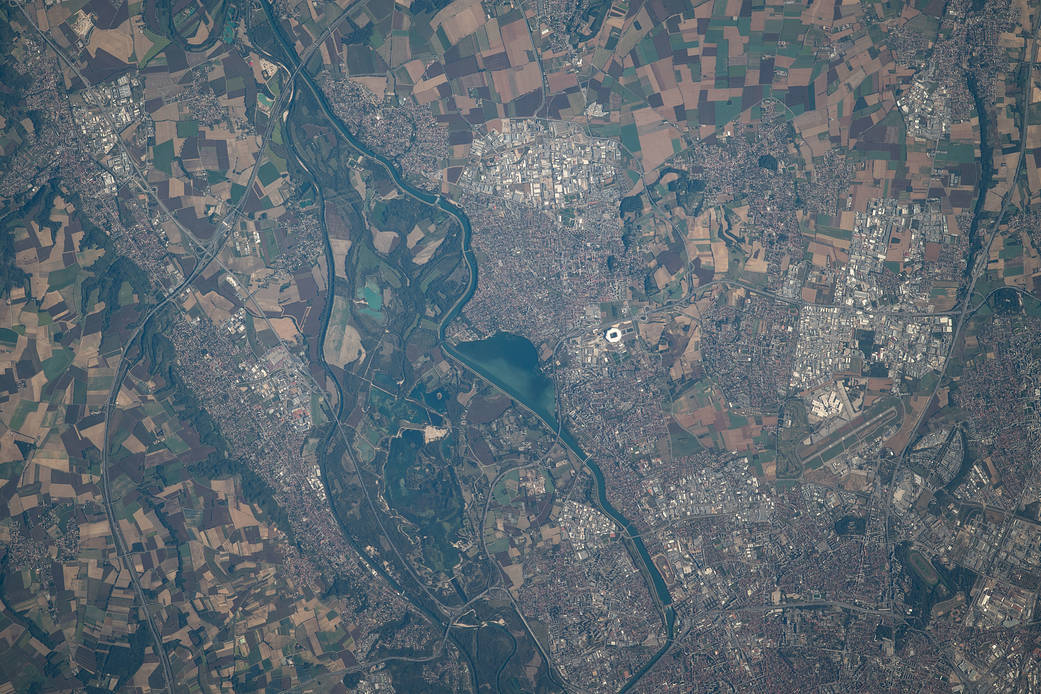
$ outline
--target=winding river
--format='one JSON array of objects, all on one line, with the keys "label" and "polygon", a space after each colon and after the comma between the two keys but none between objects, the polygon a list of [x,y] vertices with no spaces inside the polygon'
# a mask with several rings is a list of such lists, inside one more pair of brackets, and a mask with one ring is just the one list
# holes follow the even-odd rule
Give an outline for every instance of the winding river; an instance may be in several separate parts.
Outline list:
[{"label": "winding river", "polygon": [[[573,435],[554,417],[536,402],[528,402],[523,395],[490,373],[478,362],[469,358],[446,338],[447,328],[474,295],[478,280],[477,259],[471,247],[472,226],[462,207],[441,195],[424,191],[407,182],[396,165],[387,158],[370,150],[354,135],[334,113],[324,94],[305,68],[297,74],[308,85],[321,109],[338,134],[362,155],[382,165],[402,192],[429,205],[437,207],[457,221],[461,229],[460,250],[470,272],[467,288],[441,319],[438,330],[439,343],[443,351],[454,360],[500,389],[531,412],[553,431],[558,432],[560,440],[585,466],[594,478],[594,504],[614,522],[630,555],[646,581],[663,619],[667,637],[664,645],[629,681],[620,691],[627,691],[671,646],[675,630],[675,613],[668,587],[654,563],[635,525],[611,504],[607,496],[605,476],[597,463],[584,453]],[[286,39],[283,28],[274,15],[270,4],[265,0],[261,4],[270,23],[275,37],[293,65],[298,64],[299,58],[292,43]],[[326,314],[323,335],[330,318]]]}]

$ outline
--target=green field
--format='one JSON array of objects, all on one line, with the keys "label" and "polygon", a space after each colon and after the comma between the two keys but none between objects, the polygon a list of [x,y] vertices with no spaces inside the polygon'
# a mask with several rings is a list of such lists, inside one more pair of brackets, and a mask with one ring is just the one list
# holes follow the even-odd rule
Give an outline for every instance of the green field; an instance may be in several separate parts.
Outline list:
[{"label": "green field", "polygon": [[279,178],[280,173],[277,167],[271,161],[266,162],[258,169],[257,176],[262,186],[266,187]]},{"label": "green field", "polygon": [[50,272],[48,276],[48,285],[51,291],[58,291],[72,285],[75,281],[80,269],[79,265],[74,264],[59,270]]},{"label": "green field", "polygon": [[702,451],[703,447],[695,437],[670,419],[669,424],[670,447],[674,458],[690,456]]},{"label": "green field", "polygon": [[197,120],[184,120],[177,122],[176,127],[177,137],[182,138],[192,137],[198,134],[199,128]]},{"label": "green field", "polygon": [[919,578],[925,582],[928,586],[935,586],[939,581],[939,576],[929,560],[916,550],[909,551],[908,557],[910,565]]},{"label": "green field", "polygon": [[168,175],[172,175],[172,163],[174,155],[174,144],[172,140],[168,140],[158,144],[153,147],[153,162],[155,167]]},{"label": "green field", "polygon": [[42,365],[46,377],[48,381],[53,381],[63,373],[73,361],[75,354],[72,350],[59,348],[54,351],[51,357],[43,361]]},{"label": "green field", "polygon": [[10,428],[14,430],[18,430],[23,426],[27,416],[37,408],[38,403],[24,400],[18,402],[10,421]]}]

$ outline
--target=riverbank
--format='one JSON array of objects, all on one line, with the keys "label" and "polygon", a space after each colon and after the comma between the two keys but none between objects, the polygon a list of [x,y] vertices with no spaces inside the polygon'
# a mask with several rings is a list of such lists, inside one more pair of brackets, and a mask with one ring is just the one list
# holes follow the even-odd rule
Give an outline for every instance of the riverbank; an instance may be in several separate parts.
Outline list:
[{"label": "riverbank", "polygon": [[[670,593],[633,523],[619,512],[608,500],[604,475],[600,467],[581,450],[576,439],[556,420],[554,409],[547,408],[541,388],[526,394],[512,387],[509,382],[447,340],[446,333],[449,325],[458,316],[475,293],[478,281],[477,262],[470,245],[472,230],[469,220],[461,207],[441,196],[422,191],[406,181],[398,168],[387,158],[371,151],[350,132],[335,114],[323,93],[307,70],[301,70],[298,76],[304,80],[322,111],[339,135],[360,154],[380,164],[403,193],[443,211],[460,224],[460,252],[468,267],[469,277],[466,289],[442,318],[438,330],[439,344],[445,354],[461,365],[494,385],[530,411],[553,431],[558,433],[561,441],[590,472],[594,479],[594,505],[611,518],[621,532],[621,537],[637,567],[641,572],[660,611],[666,631],[666,645],[625,685],[626,690],[667,651],[674,637],[675,614]],[[273,29],[274,36],[288,57],[298,60],[294,48],[286,39],[269,3],[265,1],[262,5]],[[327,329],[328,316],[323,331]]]}]

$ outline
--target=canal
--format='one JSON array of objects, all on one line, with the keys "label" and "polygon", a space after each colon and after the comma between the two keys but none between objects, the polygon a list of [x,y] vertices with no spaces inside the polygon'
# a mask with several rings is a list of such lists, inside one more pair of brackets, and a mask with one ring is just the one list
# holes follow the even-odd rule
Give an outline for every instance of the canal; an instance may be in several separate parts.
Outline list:
[{"label": "canal", "polygon": [[[502,364],[496,368],[477,359],[486,349],[454,345],[446,339],[447,328],[474,295],[478,280],[477,259],[471,247],[472,228],[468,217],[460,206],[442,196],[423,191],[407,182],[398,168],[387,158],[370,150],[349,131],[333,111],[324,94],[306,69],[301,68],[297,76],[305,82],[326,117],[340,136],[362,155],[382,165],[402,192],[429,205],[437,207],[455,219],[460,225],[460,250],[469,272],[469,279],[465,290],[439,323],[439,343],[444,352],[456,361],[494,385],[530,411],[552,430],[558,433],[561,441],[577,459],[583,463],[593,477],[593,503],[613,521],[620,531],[620,536],[636,566],[644,577],[661,614],[666,632],[666,643],[629,681],[621,691],[627,691],[671,646],[675,630],[675,613],[670,592],[634,524],[611,504],[607,496],[605,476],[599,465],[583,452],[577,441],[555,416],[555,408],[549,409],[542,388],[518,388],[521,378],[514,383],[503,377]],[[287,40],[268,0],[262,0],[261,4],[276,38],[294,70],[299,63],[299,58],[292,44]],[[540,374],[536,358],[533,365],[530,359],[515,360],[513,364],[525,364],[533,371],[524,381],[537,384]]]}]

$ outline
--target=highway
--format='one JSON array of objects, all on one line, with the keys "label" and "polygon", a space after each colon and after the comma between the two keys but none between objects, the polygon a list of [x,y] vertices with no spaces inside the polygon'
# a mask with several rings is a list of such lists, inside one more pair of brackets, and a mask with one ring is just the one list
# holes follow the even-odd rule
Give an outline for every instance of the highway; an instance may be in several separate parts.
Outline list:
[{"label": "highway", "polygon": [[[117,138],[120,147],[134,167],[134,181],[142,193],[151,197],[157,205],[178,227],[187,240],[202,252],[193,270],[149,310],[133,331],[122,351],[112,386],[106,402],[101,457],[100,479],[106,516],[120,562],[128,574],[136,597],[140,603],[142,615],[152,637],[163,675],[165,692],[173,692],[177,687],[169,656],[143,590],[128,547],[117,520],[113,505],[109,470],[110,454],[109,445],[112,414],[116,407],[118,396],[132,363],[128,357],[130,350],[148,323],[157,313],[189,287],[194,281],[219,255],[256,179],[266,146],[280,121],[280,114],[292,97],[294,80],[300,68],[290,73],[278,100],[272,109],[268,124],[259,144],[258,154],[245,187],[247,192],[228,212],[217,226],[217,231],[211,241],[205,245],[179,223],[153,191],[138,163],[121,138]],[[51,38],[46,32],[42,31],[22,5],[18,6],[25,19],[34,28],[42,39],[88,88],[92,85],[79,68]],[[306,50],[304,62],[347,16],[345,12],[333,21],[322,36]],[[114,134],[118,131],[104,114]]]},{"label": "highway", "polygon": [[[1035,38],[1028,42],[1024,49],[1029,52],[1029,59],[1023,72],[1024,76],[1020,94],[1020,134],[1019,151],[1016,169],[1011,178],[1009,189],[1004,196],[999,213],[994,221],[985,244],[981,248],[976,258],[962,308],[952,333],[951,341],[938,378],[930,397],[930,403],[935,397],[937,392],[944,382],[944,378],[953,354],[958,346],[958,340],[967,318],[975,309],[971,309],[971,303],[977,281],[985,272],[988,264],[989,252],[1007,213],[1025,162],[1027,134],[1026,128],[1030,89],[1030,80],[1033,73],[1037,55],[1037,47],[1036,36],[1038,28],[1036,19],[1032,32]],[[901,460],[913,443],[919,429],[925,418],[929,408],[925,407],[916,421],[901,455]],[[980,195],[985,196],[988,191],[981,189]],[[980,137],[986,137],[985,133]]]},{"label": "highway", "polygon": [[[939,389],[944,383],[945,376],[967,318],[981,307],[982,303],[973,308],[971,304],[976,284],[987,268],[990,249],[1008,210],[1025,162],[1027,132],[1026,128],[1031,79],[1037,59],[1037,33],[1041,18],[1039,13],[1032,28],[1033,38],[1024,45],[1024,58],[1029,51],[1029,57],[1023,75],[1023,83],[1020,93],[1020,136],[1019,151],[1016,169],[1010,180],[1010,187],[1003,199],[1001,208],[991,227],[986,243],[982,245],[974,263],[970,281],[964,299],[964,304],[958,316],[958,321],[953,329],[951,341],[939,375],[928,402],[932,403]],[[897,471],[907,463],[907,456],[930,409],[927,404],[916,420],[904,447],[899,453],[896,464]],[[1014,518],[1010,517],[1006,520],[998,547],[1003,544]],[[889,525],[890,504],[885,505],[885,526]],[[979,195],[984,196],[988,193],[982,186]],[[893,480],[899,476],[894,471]],[[973,602],[980,598],[978,593]],[[1016,508],[1022,501],[1017,500]],[[980,137],[987,137],[984,132]],[[993,292],[987,294],[988,299]]]}]

